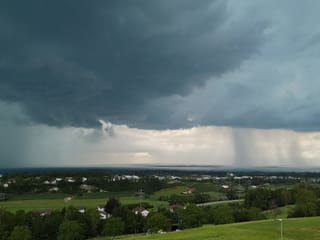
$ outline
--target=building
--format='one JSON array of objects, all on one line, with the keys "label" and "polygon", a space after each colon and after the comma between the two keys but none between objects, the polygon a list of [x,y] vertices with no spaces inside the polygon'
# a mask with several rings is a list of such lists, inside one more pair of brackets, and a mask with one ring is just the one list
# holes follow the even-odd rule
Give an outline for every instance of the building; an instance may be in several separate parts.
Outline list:
[{"label": "building", "polygon": [[183,192],[183,194],[189,195],[195,193],[196,191],[196,189],[194,188],[192,188],[188,190]]},{"label": "building", "polygon": [[149,215],[150,211],[147,210],[142,207],[137,207],[133,209],[133,213],[137,215],[139,214],[144,217],[147,217]]}]

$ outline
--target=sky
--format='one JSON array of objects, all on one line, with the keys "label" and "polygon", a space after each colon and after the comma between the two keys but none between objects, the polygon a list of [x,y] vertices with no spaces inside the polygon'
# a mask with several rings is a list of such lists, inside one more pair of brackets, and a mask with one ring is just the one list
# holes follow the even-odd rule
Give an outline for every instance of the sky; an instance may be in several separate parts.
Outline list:
[{"label": "sky", "polygon": [[271,1],[255,0],[240,1],[234,0],[166,0],[158,1],[136,0],[111,1],[60,0],[52,1],[32,0],[23,2],[4,0],[0,5],[0,167],[95,166],[142,164],[220,165],[245,167],[264,166],[320,167],[320,33],[319,20],[320,2],[292,0]]}]

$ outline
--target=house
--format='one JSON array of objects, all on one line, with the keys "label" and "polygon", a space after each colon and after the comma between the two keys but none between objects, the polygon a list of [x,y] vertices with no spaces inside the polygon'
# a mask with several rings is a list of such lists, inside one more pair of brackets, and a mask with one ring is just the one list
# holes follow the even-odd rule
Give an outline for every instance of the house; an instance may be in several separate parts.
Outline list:
[{"label": "house", "polygon": [[170,176],[170,179],[173,180],[181,180],[181,177],[175,176]]},{"label": "house", "polygon": [[97,208],[97,210],[99,214],[101,220],[106,220],[106,219],[111,217],[111,216],[110,214],[105,212],[105,210],[104,205],[98,205]]},{"label": "house", "polygon": [[103,205],[98,205],[97,207],[97,211],[100,212],[105,212],[105,206]]},{"label": "house", "polygon": [[166,178],[164,176],[160,176],[154,175],[153,177],[161,181],[165,180]]},{"label": "house", "polygon": [[79,213],[84,214],[86,212],[86,208],[84,207],[75,207],[75,208]]},{"label": "house", "polygon": [[51,183],[52,185],[56,185],[57,183],[57,181],[56,180],[52,180]]},{"label": "house", "polygon": [[172,213],[178,210],[179,209],[183,209],[184,207],[180,205],[178,205],[174,204],[176,205],[172,205],[169,207],[169,211]]},{"label": "house", "polygon": [[150,211],[147,210],[142,207],[137,207],[133,209],[133,213],[137,215],[139,214],[144,217],[147,217],[149,215]]},{"label": "house", "polygon": [[33,214],[37,214],[41,216],[41,217],[49,215],[54,211],[50,209],[43,209],[41,210],[33,210],[32,212]]},{"label": "house", "polygon": [[183,194],[188,195],[192,194],[196,192],[196,189],[194,188],[192,188],[188,190],[183,192]]},{"label": "house", "polygon": [[12,178],[13,179],[8,179],[8,184],[12,184],[16,183],[16,179]]},{"label": "house", "polygon": [[57,187],[53,187],[49,189],[49,192],[58,192],[59,190],[59,188]]},{"label": "house", "polygon": [[3,186],[4,188],[8,188],[9,186],[9,184],[8,183],[4,183]]},{"label": "house", "polygon": [[82,177],[82,181],[83,183],[87,181],[87,178],[86,177]]},{"label": "house", "polygon": [[66,177],[65,180],[70,183],[74,183],[76,181],[71,177]]},{"label": "house", "polygon": [[221,187],[224,189],[229,189],[231,187],[228,185],[222,185]]},{"label": "house", "polygon": [[103,212],[99,212],[99,215],[101,220],[105,220],[110,217],[111,217],[111,215]]},{"label": "house", "polygon": [[85,191],[90,192],[95,191],[97,188],[94,186],[85,184],[81,184],[80,187],[80,189]]},{"label": "house", "polygon": [[72,197],[65,197],[64,200],[64,202],[67,202],[72,200]]}]

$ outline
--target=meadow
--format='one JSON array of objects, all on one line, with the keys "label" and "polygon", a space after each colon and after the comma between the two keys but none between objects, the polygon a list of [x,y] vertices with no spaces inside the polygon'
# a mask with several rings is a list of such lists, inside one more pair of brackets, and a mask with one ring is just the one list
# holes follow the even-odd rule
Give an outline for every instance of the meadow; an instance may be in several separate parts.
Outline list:
[{"label": "meadow", "polygon": [[[103,205],[106,204],[107,198],[75,198],[69,201],[65,202],[63,198],[58,198],[54,199],[43,199],[21,200],[13,200],[0,202],[0,208],[3,208],[8,211],[15,212],[19,210],[29,211],[43,209],[61,209],[65,207],[71,206],[80,207],[91,208],[95,208],[99,205]],[[140,202],[140,198],[135,196],[124,196],[119,198],[122,204],[137,204]],[[150,199],[141,199],[142,202],[147,202],[155,207],[159,207],[161,205],[165,206],[169,203]]]},{"label": "meadow", "polygon": [[[259,240],[275,240],[280,239],[280,222],[276,220],[267,220],[261,221],[240,223],[221,225],[208,225],[198,228],[183,230],[179,232],[175,232],[162,234],[142,235],[134,235],[122,236],[115,239],[121,240],[187,240]],[[313,217],[311,218],[307,218],[287,219],[283,220],[283,240],[320,240],[320,217]],[[106,240],[111,238],[101,238],[98,240]]]}]

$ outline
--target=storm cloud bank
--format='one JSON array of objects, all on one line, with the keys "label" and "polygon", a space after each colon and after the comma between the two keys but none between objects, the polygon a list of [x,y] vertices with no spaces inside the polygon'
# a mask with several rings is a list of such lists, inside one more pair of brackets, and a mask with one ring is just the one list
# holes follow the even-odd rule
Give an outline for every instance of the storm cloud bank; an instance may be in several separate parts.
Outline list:
[{"label": "storm cloud bank", "polygon": [[0,2],[0,166],[45,166],[93,164],[133,163],[230,164],[240,166],[279,165],[294,166],[319,165],[320,97],[320,39],[319,20],[320,2],[291,0],[275,1],[239,0],[170,0],[152,1],[144,0],[76,1],[66,0],[48,1],[34,0],[19,2],[9,0]]},{"label": "storm cloud bank", "polygon": [[20,3],[9,1],[2,2],[0,6],[0,20],[1,24],[0,41],[1,56],[0,61],[0,97],[2,101],[20,103],[34,121],[55,126],[71,126],[90,127],[99,125],[98,119],[104,119],[117,123],[124,123],[132,126],[166,128],[175,127],[173,123],[159,121],[147,111],[146,105],[153,100],[177,95],[186,97],[194,87],[203,86],[210,77],[217,76],[239,67],[242,62],[256,52],[263,42],[263,32],[267,23],[262,20],[251,21],[243,17],[233,20],[226,1],[169,1],[56,1],[48,3],[41,1],[31,1]]}]

